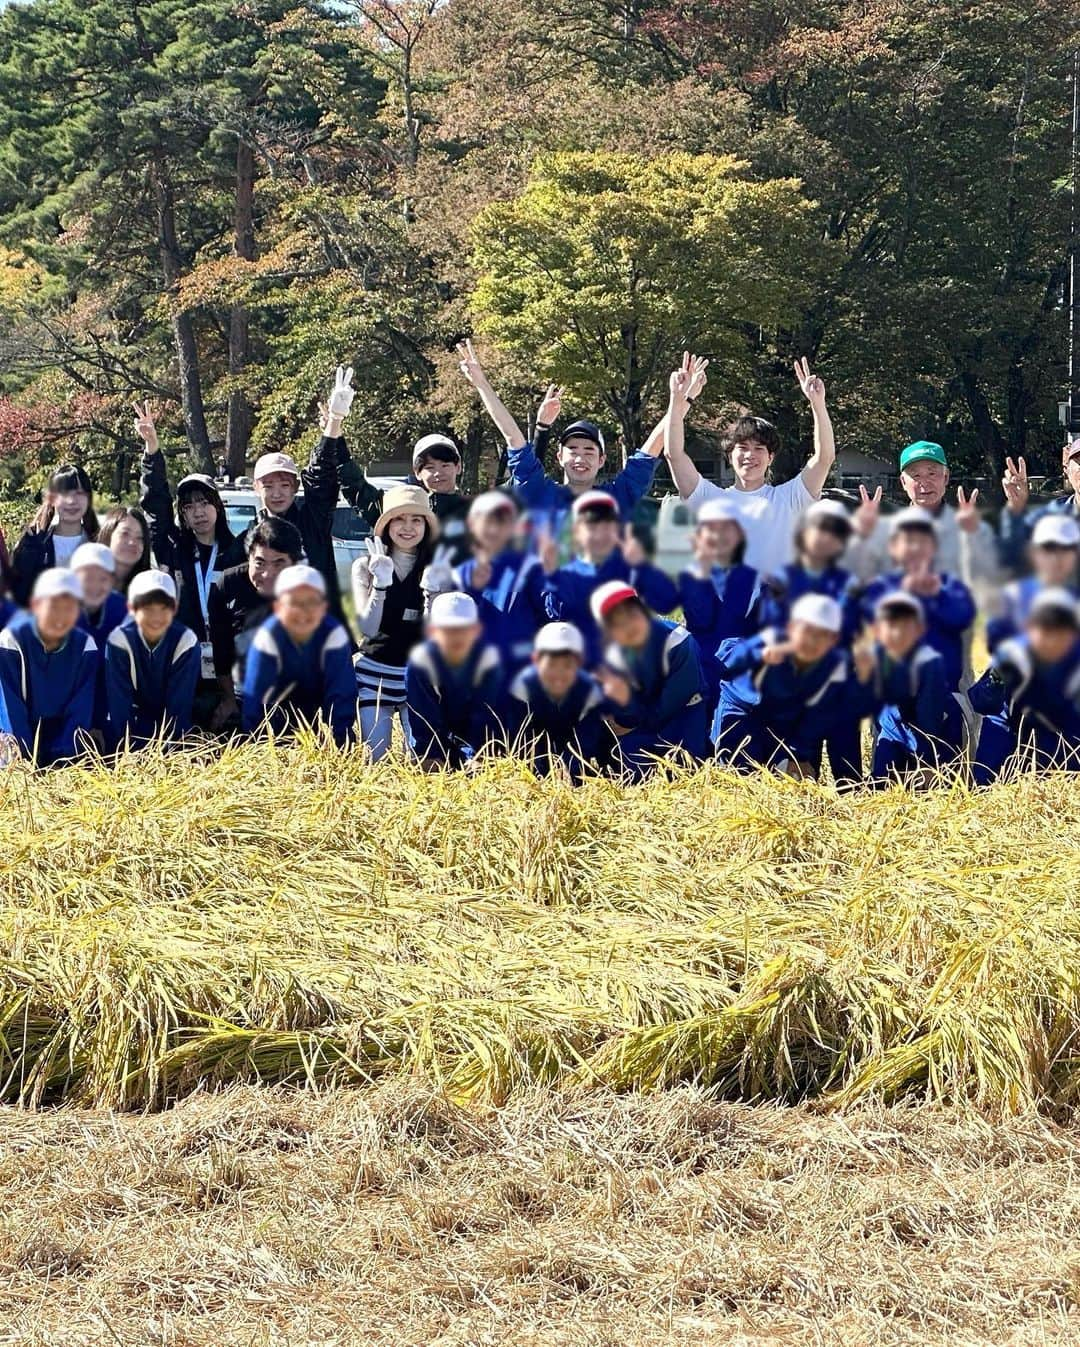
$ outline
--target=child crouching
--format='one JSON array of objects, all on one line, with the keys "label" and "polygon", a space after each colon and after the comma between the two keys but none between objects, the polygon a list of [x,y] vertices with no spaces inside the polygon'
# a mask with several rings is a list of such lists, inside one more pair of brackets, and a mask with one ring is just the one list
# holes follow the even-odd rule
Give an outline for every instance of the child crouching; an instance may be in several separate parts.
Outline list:
[{"label": "child crouching", "polygon": [[518,674],[510,685],[505,727],[512,747],[526,753],[538,774],[548,775],[557,762],[578,782],[585,766],[598,761],[602,746],[610,739],[603,718],[604,694],[597,680],[582,669],[586,647],[581,632],[570,623],[554,622],[541,627],[534,641],[532,665]]}]

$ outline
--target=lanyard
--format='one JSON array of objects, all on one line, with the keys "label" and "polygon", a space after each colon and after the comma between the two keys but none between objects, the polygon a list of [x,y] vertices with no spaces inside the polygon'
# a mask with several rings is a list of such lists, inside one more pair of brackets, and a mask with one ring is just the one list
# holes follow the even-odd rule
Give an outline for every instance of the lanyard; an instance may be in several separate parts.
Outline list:
[{"label": "lanyard", "polygon": [[215,541],[205,567],[201,570],[197,555],[195,561],[194,570],[203,620],[207,630],[209,621],[208,602],[210,590],[212,586],[214,569],[218,553],[218,545]]}]

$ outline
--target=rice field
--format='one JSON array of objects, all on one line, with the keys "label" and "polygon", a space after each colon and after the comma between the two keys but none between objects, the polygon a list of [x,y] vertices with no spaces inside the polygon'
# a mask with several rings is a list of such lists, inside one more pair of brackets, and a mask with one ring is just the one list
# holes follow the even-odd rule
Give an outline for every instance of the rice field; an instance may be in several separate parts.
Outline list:
[{"label": "rice field", "polygon": [[536,781],[522,764],[498,760],[469,775],[424,775],[395,760],[372,767],[306,739],[296,744],[235,745],[216,758],[186,752],[34,775],[15,768],[0,786],[0,952],[0,1101],[127,1110],[162,1107],[195,1092],[251,1082],[338,1086],[409,1080],[461,1107],[501,1106],[539,1090],[576,1094],[697,1088],[716,1101],[811,1103],[828,1111],[900,1100],[971,1104],[986,1117],[1067,1114],[1080,1093],[1080,854],[1076,778],[1026,776],[978,795],[961,788],[837,797],[829,788],[766,777],[733,778],[713,768],[626,788],[612,782]]}]

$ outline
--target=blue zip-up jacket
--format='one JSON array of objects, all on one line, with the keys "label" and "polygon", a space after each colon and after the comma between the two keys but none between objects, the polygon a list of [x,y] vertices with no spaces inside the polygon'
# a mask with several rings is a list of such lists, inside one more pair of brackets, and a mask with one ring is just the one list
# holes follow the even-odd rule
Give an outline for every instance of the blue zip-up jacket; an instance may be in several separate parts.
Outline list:
[{"label": "blue zip-up jacket", "polygon": [[[544,522],[554,535],[559,532],[575,498],[571,488],[547,474],[532,442],[528,442],[521,447],[508,449],[507,464],[512,488],[516,491],[535,522]],[[629,520],[639,502],[651,488],[659,458],[640,450],[628,458],[626,466],[609,481],[596,483],[595,488],[609,493],[617,501],[621,518]]]},{"label": "blue zip-up jacket", "polygon": [[684,626],[658,618],[651,618],[648,640],[641,648],[635,649],[609,644],[604,651],[604,664],[627,679],[633,692],[629,706],[613,706],[609,713],[618,724],[657,744],[670,744],[685,747],[697,756],[705,755],[708,747],[706,707],[707,686],[697,643]]},{"label": "blue zip-up jacket", "polygon": [[[1034,600],[1044,587],[1036,576],[1028,576],[1005,585],[1000,591],[1001,611],[995,616],[988,619],[986,626],[986,641],[989,650],[992,654],[1000,643],[1021,633],[1025,624]],[[1080,597],[1080,587],[1066,586],[1075,597]]]},{"label": "blue zip-up jacket", "polygon": [[11,599],[4,598],[0,600],[0,630],[6,628],[22,611]]},{"label": "blue zip-up jacket", "polygon": [[457,568],[456,576],[460,588],[475,600],[486,640],[500,649],[507,674],[518,669],[530,661],[535,633],[547,620],[544,602],[545,577],[537,556],[508,548],[493,559],[491,578],[482,591],[474,587],[473,578],[477,562],[471,558]]},{"label": "blue zip-up jacket", "polygon": [[556,759],[562,762],[574,780],[580,779],[583,765],[598,758],[602,742],[608,737],[603,718],[605,699],[599,683],[589,674],[579,671],[575,682],[562,700],[557,702],[544,690],[536,667],[530,667],[519,672],[510,685],[505,717],[507,736],[512,744],[530,753],[536,771],[547,775]]},{"label": "blue zip-up jacket", "polygon": [[[949,691],[958,690],[964,672],[965,658],[965,634],[975,620],[976,606],[971,592],[963,582],[946,574],[941,574],[941,587],[937,595],[931,598],[919,596],[925,613],[928,644],[944,657]],[[863,620],[873,622],[873,612],[878,601],[887,594],[903,588],[904,572],[894,571],[879,577],[861,591],[859,604]]]},{"label": "blue zip-up jacket", "polygon": [[248,650],[242,694],[242,729],[247,733],[256,733],[266,720],[276,733],[287,729],[299,720],[312,724],[320,721],[327,726],[339,747],[351,742],[355,733],[357,691],[349,635],[343,625],[328,613],[307,643],[297,647],[276,615],[269,618],[257,629]]},{"label": "blue zip-up jacket", "polygon": [[814,572],[799,563],[790,563],[776,575],[763,578],[761,585],[760,626],[785,629],[789,620],[791,608],[797,600],[808,594],[824,595],[833,598],[840,606],[844,617],[840,643],[849,647],[861,624],[859,606],[853,594],[854,582],[851,573],[839,565],[833,564],[821,572]]},{"label": "blue zip-up jacket", "polygon": [[94,638],[75,627],[59,650],[48,652],[42,644],[33,617],[28,615],[0,631],[0,730],[15,737],[22,754],[44,766],[75,757],[81,750],[80,735],[92,729],[98,654]]},{"label": "blue zip-up jacket", "polygon": [[419,644],[410,655],[405,677],[410,739],[413,752],[421,759],[459,766],[487,743],[506,734],[501,719],[503,708],[504,679],[499,649],[480,639],[475,643],[468,657],[459,666],[449,666],[431,639]]},{"label": "blue zip-up jacket", "polygon": [[741,563],[726,568],[714,567],[704,577],[696,565],[680,572],[677,583],[677,598],[682,607],[684,624],[698,644],[704,673],[710,690],[714,697],[720,681],[720,672],[715,653],[723,640],[749,636],[759,628],[758,607],[760,595],[760,578],[756,570]]},{"label": "blue zip-up jacket", "polygon": [[753,762],[766,763],[781,755],[812,764],[820,762],[824,743],[846,715],[861,719],[862,707],[851,698],[851,679],[846,653],[838,646],[809,668],[798,668],[790,657],[778,666],[761,662],[765,646],[782,640],[782,633],[769,629],[745,639],[725,642],[718,651],[723,681],[714,722],[714,739],[724,755],[742,752]]},{"label": "blue zip-up jacket", "polygon": [[545,578],[544,593],[548,620],[572,622],[582,632],[586,646],[585,666],[592,667],[599,660],[602,646],[602,636],[590,610],[590,597],[600,585],[610,581],[623,581],[633,586],[648,607],[658,613],[668,613],[678,605],[678,593],[671,579],[660,569],[648,563],[631,568],[617,547],[604,562],[597,566],[580,557],[575,558]]},{"label": "blue zip-up jacket", "polygon": [[873,648],[875,668],[868,684],[857,684],[862,712],[874,718],[876,735],[904,747],[921,763],[932,764],[942,755],[942,744],[952,740],[954,728],[948,713],[950,703],[956,704],[947,685],[948,678],[944,658],[923,639],[912,650],[904,660],[893,660],[876,642]]},{"label": "blue zip-up jacket", "polygon": [[99,610],[92,617],[84,609],[76,626],[92,636],[98,649],[97,674],[95,693],[93,727],[105,734],[109,719],[105,671],[106,648],[109,636],[129,616],[126,600],[120,592],[112,590]]},{"label": "blue zip-up jacket", "polygon": [[1038,505],[1019,515],[1007,509],[1003,509],[1000,514],[997,540],[999,557],[1003,566],[1014,571],[1024,569],[1026,562],[1025,551],[1035,526],[1041,518],[1047,515],[1065,514],[1080,522],[1080,514],[1075,495],[1069,494]]},{"label": "blue zip-up jacket", "polygon": [[1033,728],[1064,738],[1072,748],[1080,747],[1080,638],[1076,641],[1066,658],[1052,665],[1036,661],[1027,636],[1021,636],[1003,642],[995,653],[990,667],[969,690],[968,696],[974,711],[987,716],[1005,714],[1014,731],[1022,719],[1030,722]]},{"label": "blue zip-up jacket", "polygon": [[175,619],[157,644],[151,649],[144,640],[133,616],[129,616],[109,635],[105,657],[105,674],[109,719],[107,739],[114,750],[126,742],[136,749],[160,735],[167,741],[177,741],[191,731],[195,690],[200,675],[200,648],[195,633]]}]

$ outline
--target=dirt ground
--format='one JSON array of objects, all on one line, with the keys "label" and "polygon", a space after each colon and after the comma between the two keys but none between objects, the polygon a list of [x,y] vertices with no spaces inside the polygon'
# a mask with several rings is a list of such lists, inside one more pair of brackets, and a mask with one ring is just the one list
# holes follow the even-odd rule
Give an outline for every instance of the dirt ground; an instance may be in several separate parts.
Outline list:
[{"label": "dirt ground", "polygon": [[535,1094],[497,1112],[459,1109],[424,1090],[398,1083],[373,1090],[315,1094],[245,1088],[190,1099],[171,1112],[146,1116],[75,1112],[0,1112],[0,1343],[231,1346],[243,1344],[363,1344],[367,1347],[635,1347],[639,1344],[1019,1344],[1080,1342],[1080,1150],[1072,1133],[1036,1119],[990,1124],[971,1115],[913,1106],[828,1116],[811,1111],[715,1104],[687,1089],[650,1097]]}]

